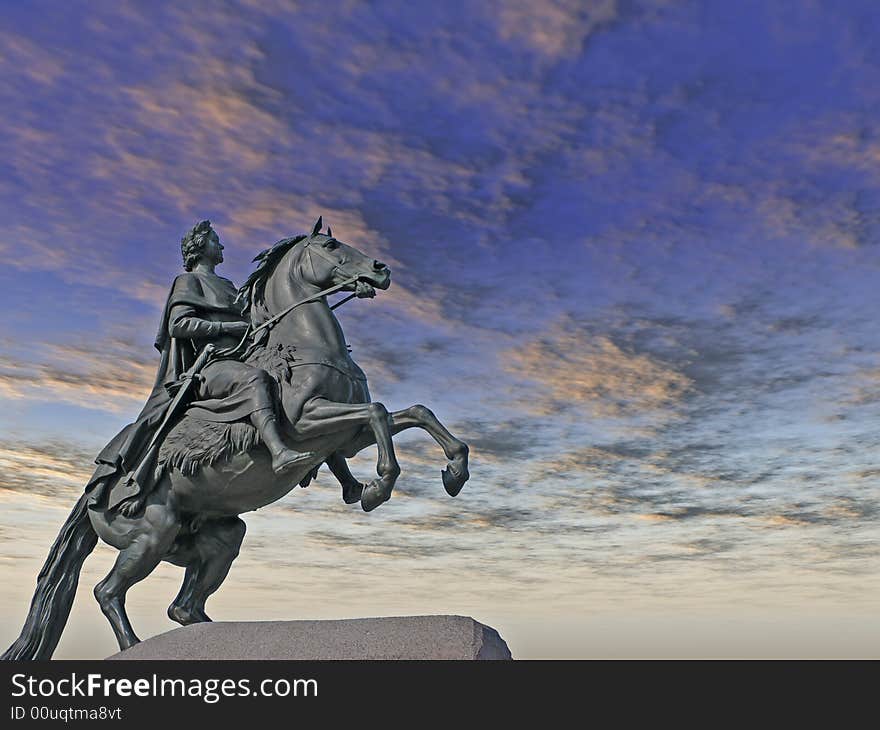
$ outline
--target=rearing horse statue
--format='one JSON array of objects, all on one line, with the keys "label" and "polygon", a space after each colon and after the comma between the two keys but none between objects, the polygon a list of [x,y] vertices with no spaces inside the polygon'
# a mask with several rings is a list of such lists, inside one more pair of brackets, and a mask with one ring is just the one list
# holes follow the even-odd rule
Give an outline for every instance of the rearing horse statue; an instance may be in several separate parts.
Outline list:
[{"label": "rearing horse statue", "polygon": [[[341,484],[344,501],[370,511],[389,499],[400,472],[391,437],[408,428],[421,427],[440,445],[448,461],[441,478],[446,492],[455,497],[468,479],[468,446],[449,432],[426,406],[416,405],[391,413],[383,404],[371,401],[364,373],[351,357],[340,325],[322,292],[367,286],[384,290],[390,286],[390,270],[360,251],[323,232],[320,218],[310,234],[281,240],[256,258],[260,263],[240,292],[247,300],[252,329],[262,328],[263,336],[248,348],[243,360],[270,372],[280,390],[286,441],[312,457],[281,476],[273,470],[271,454],[247,424],[211,424],[184,415],[169,432],[161,447],[166,469],[139,513],[131,517],[108,508],[89,509],[89,494],[83,494],[62,527],[38,577],[36,590],[22,633],[2,659],[49,659],[58,643],[74,599],[81,567],[100,539],[119,550],[114,567],[93,591],[123,650],[139,642],[125,611],[126,592],[149,575],[163,559],[186,569],[182,587],[167,611],[170,618],[183,625],[210,620],[205,611],[206,599],[220,587],[238,553],[246,528],[239,515],[277,501],[299,484],[306,486],[325,462]],[[364,485],[352,475],[345,461],[373,443],[378,447],[377,478]],[[213,453],[204,444],[220,444]]]}]

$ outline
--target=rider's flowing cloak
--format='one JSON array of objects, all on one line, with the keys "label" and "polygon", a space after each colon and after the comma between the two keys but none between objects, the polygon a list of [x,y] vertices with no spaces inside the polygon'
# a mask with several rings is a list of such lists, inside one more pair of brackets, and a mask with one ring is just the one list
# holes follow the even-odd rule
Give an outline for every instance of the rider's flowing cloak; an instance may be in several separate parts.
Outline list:
[{"label": "rider's flowing cloak", "polygon": [[[136,420],[121,430],[104,448],[96,458],[97,468],[84,489],[90,493],[89,505],[93,508],[103,507],[111,485],[118,477],[137,469],[132,485],[116,484],[108,507],[113,507],[126,498],[151,491],[162,476],[163,469],[158,460],[158,448],[151,449],[147,461],[143,461],[148,446],[156,430],[161,424],[172,397],[167,387],[179,379],[193,363],[197,355],[197,345],[193,340],[171,336],[169,328],[172,307],[184,305],[210,317],[212,312],[218,314],[223,321],[243,320],[240,304],[235,302],[236,289],[230,281],[221,277],[189,272],[176,277],[167,299],[154,345],[161,354],[155,382],[151,394]],[[186,412],[203,420],[231,422],[247,416],[248,392],[236,392],[225,398],[198,401]]]}]

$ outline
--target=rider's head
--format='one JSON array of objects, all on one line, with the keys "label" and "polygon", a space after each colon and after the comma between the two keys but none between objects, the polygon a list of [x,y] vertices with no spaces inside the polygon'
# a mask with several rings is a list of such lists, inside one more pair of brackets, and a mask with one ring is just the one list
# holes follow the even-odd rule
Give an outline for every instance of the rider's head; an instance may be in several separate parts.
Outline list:
[{"label": "rider's head", "polygon": [[193,227],[181,240],[181,251],[185,270],[190,271],[193,269],[205,252],[212,239],[220,240],[213,228],[209,220],[202,220]]}]

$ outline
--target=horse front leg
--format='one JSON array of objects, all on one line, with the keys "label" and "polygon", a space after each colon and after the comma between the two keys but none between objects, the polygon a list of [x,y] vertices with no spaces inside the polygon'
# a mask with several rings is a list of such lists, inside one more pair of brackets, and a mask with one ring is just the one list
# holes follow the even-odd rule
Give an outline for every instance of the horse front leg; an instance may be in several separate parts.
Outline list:
[{"label": "horse front leg", "polygon": [[339,452],[334,452],[331,456],[326,459],[326,463],[334,477],[338,480],[342,488],[342,495],[343,501],[347,504],[353,504],[360,501],[364,486],[351,472],[344,456]]},{"label": "horse front leg", "polygon": [[322,398],[315,398],[306,403],[294,429],[296,437],[303,440],[337,432],[354,427],[368,427],[371,432],[378,451],[377,468],[378,479],[370,482],[363,490],[360,501],[364,511],[370,511],[389,499],[400,472],[400,468],[395,455],[390,430],[390,414],[382,403],[353,404],[333,402]]},{"label": "horse front leg", "polygon": [[[441,473],[444,488],[450,496],[456,497],[469,477],[468,465],[469,449],[466,443],[452,435],[427,407],[419,404],[391,413],[391,435],[393,436],[405,430],[416,427],[424,429],[441,447],[448,461],[447,466]],[[345,450],[345,456],[351,457],[364,448],[373,444],[370,432],[363,432]],[[336,472],[331,465],[331,470],[336,476]]]},{"label": "horse front leg", "polygon": [[455,498],[469,478],[468,462],[469,458],[469,448],[466,443],[453,436],[428,408],[423,405],[417,404],[406,409],[392,414],[392,419],[395,426],[399,424],[405,428],[416,426],[422,428],[441,446],[448,461],[446,468],[441,471],[442,482],[447,493]]}]

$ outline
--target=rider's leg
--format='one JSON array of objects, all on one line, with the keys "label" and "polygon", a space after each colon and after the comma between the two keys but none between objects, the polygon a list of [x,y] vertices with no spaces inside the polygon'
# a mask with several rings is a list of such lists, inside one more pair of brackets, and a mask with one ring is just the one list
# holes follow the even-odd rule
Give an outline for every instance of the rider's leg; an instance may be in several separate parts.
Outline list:
[{"label": "rider's leg", "polygon": [[251,422],[257,430],[272,455],[272,465],[275,472],[280,473],[288,470],[309,460],[315,455],[311,452],[298,452],[288,448],[282,438],[274,408],[264,408],[252,413],[250,417]]},{"label": "rider's leg", "polygon": [[244,363],[232,360],[221,360],[210,364],[202,371],[203,381],[199,395],[200,399],[239,397],[242,405],[250,410],[250,421],[259,432],[271,455],[273,468],[276,473],[282,473],[312,459],[314,455],[310,453],[300,453],[289,448],[285,443],[279,426],[275,408],[276,401],[274,380],[263,370]]}]

